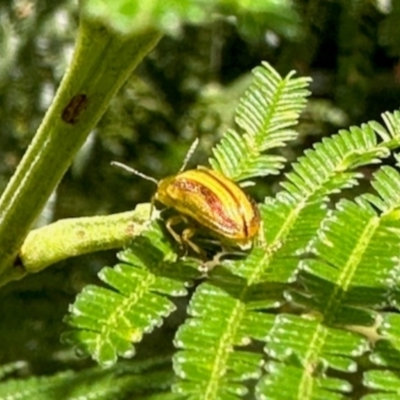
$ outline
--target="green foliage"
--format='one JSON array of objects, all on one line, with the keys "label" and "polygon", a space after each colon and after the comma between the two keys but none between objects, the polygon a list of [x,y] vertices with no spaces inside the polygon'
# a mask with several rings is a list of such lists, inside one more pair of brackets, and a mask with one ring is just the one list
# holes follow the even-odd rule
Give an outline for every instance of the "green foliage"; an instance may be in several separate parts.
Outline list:
[{"label": "green foliage", "polygon": [[[399,114],[383,114],[384,126],[373,121],[322,140],[290,166],[287,161],[309,137],[299,136],[294,127],[305,103],[307,79],[281,78],[270,66],[258,67],[254,84],[239,105],[235,125],[212,152],[211,165],[236,180],[245,181],[291,170],[278,178],[283,190],[259,203],[267,247],[255,247],[245,260],[225,260],[207,278],[188,288],[199,275],[192,260],[176,257],[176,249],[163,240],[165,233],[156,225],[121,254],[119,265],[101,271],[102,286],[88,286],[78,298],[67,318],[73,329],[63,337],[103,365],[111,365],[120,356],[132,356],[142,338],[149,349],[147,333],[179,316],[181,326],[175,337],[174,375],[169,363],[159,375],[148,369],[136,373],[121,362],[104,371],[96,369],[25,380],[9,380],[0,384],[0,398],[58,398],[69,394],[71,398],[178,398],[178,391],[186,398],[241,398],[247,390],[249,398],[337,398],[394,399],[399,397],[399,281],[398,254],[400,177],[391,157],[399,144]],[[110,209],[101,202],[108,191],[120,201],[123,194],[130,202],[141,190],[136,187],[122,194],[107,182],[97,185],[110,158],[128,156],[159,174],[172,149],[177,156],[194,130],[181,115],[194,115],[180,107],[201,95],[209,82],[225,84],[244,70],[243,60],[251,53],[260,59],[253,46],[262,40],[263,56],[283,71],[292,66],[312,74],[317,48],[330,48],[326,43],[339,47],[339,55],[329,63],[322,77],[334,80],[335,85],[323,84],[323,94],[335,99],[348,115],[360,117],[367,107],[393,108],[369,96],[389,90],[395,93],[395,72],[385,65],[384,49],[375,43],[376,36],[394,57],[399,53],[398,2],[392,2],[393,9],[378,12],[374,8],[386,6],[381,2],[298,1],[296,11],[304,5],[303,42],[295,48],[282,43],[298,34],[294,10],[287,1],[216,2],[222,15],[238,14],[236,20],[214,21],[210,12],[212,2],[146,2],[137,16],[137,6],[131,1],[104,2],[87,0],[88,11],[125,32],[153,28],[170,33],[182,33],[181,41],[165,40],[141,71],[154,91],[145,96],[137,91],[137,82],[125,89],[125,97],[117,111],[120,120],[130,120],[133,126],[111,126],[115,140],[95,146],[111,150],[102,160],[98,153],[91,153],[96,173],[85,182],[85,199],[96,198],[102,206],[89,205],[81,214]],[[72,12],[63,24],[51,10],[64,3],[74,10],[76,2],[39,2],[45,13],[41,14],[27,2],[15,2],[12,7],[26,7],[29,16],[15,17],[6,1],[1,7],[2,28],[0,73],[3,164],[9,174],[20,160],[20,153],[45,112],[68,58],[77,20]],[[3,349],[36,348],[36,353],[57,356],[49,344],[58,308],[39,329],[37,320],[31,317],[33,298],[29,284],[15,294],[21,304],[3,302],[8,315],[29,313],[16,336],[3,317]],[[31,279],[47,299],[51,287],[61,295],[74,292],[83,282],[72,273],[73,290],[59,280],[43,284]],[[222,56],[236,35],[234,24],[249,42],[241,43],[240,54],[227,53],[230,70],[221,68],[227,61]],[[211,22],[204,30],[185,32],[180,20]],[[269,29],[286,37],[277,47],[265,45]],[[1,366],[0,376],[16,375],[24,365],[18,363]],[[211,143],[219,130],[215,120],[203,141]],[[64,199],[57,205],[70,205],[64,216],[76,211],[74,201]],[[37,337],[46,331],[46,350],[38,350]],[[148,146],[162,154],[151,155],[159,161],[151,164],[145,150]],[[152,129],[144,123],[141,132],[135,125],[145,112]],[[221,90],[222,106],[226,105],[227,91]],[[121,129],[125,129],[125,143],[121,144]],[[282,148],[290,141],[296,141],[292,148]],[[93,266],[85,263],[85,271],[89,274]],[[176,55],[184,66],[176,68]],[[377,168],[383,157],[388,165]],[[209,103],[201,111],[207,116]],[[100,196],[93,188],[104,188]],[[387,71],[383,80],[376,74]],[[313,136],[321,133],[312,126]],[[340,67],[337,76],[332,65]],[[29,61],[38,62],[33,69]],[[174,393],[170,392],[174,378]]]},{"label": "green foliage", "polygon": [[114,364],[119,356],[132,357],[134,353],[132,342],[140,342],[144,333],[148,333],[161,324],[163,319],[175,310],[175,306],[166,296],[182,296],[187,295],[187,287],[197,271],[190,268],[190,263],[177,260],[170,245],[161,235],[161,231],[154,228],[148,231],[146,235],[133,242],[131,248],[120,255],[122,262],[113,268],[104,268],[99,275],[101,280],[110,286],[113,290],[93,285],[87,286],[78,297],[76,301],[70,308],[71,316],[65,321],[70,325],[79,329],[66,333],[63,338],[66,342],[78,345],[82,354],[91,354],[96,361],[105,366]]},{"label": "green foliage", "polygon": [[171,30],[171,26],[178,28],[181,20],[188,17],[193,16],[194,20],[203,19],[208,8],[201,8],[198,4],[187,1],[169,1],[168,3],[157,0],[153,0],[141,4],[125,0],[119,0],[112,2],[101,0],[87,0],[85,4],[85,11],[88,15],[101,18],[107,21],[120,30],[129,32],[133,30],[138,32],[156,28],[156,25],[162,29],[162,28]]},{"label": "green foliage", "polygon": [[22,361],[18,361],[8,364],[7,364],[0,366],[0,379],[2,379],[8,375],[9,375],[25,367],[26,365],[26,363]]},{"label": "green foliage", "polygon": [[298,134],[289,128],[295,124],[305,104],[305,96],[309,94],[306,88],[309,78],[291,79],[293,72],[283,79],[265,62],[264,68],[260,67],[253,70],[254,78],[252,85],[242,98],[237,109],[235,121],[241,129],[241,133],[230,129],[224,136],[219,145],[213,150],[214,158],[210,159],[210,165],[232,179],[238,181],[258,176],[263,176],[271,174],[277,174],[286,161],[284,157],[275,155],[262,155],[266,151],[278,147],[282,147],[284,143],[294,139]]},{"label": "green foliage", "polygon": [[111,369],[91,368],[81,372],[67,371],[47,377],[35,377],[24,380],[18,379],[12,379],[0,385],[0,399],[41,400],[64,399],[74,400],[83,399],[103,400],[128,398],[126,396],[140,396],[144,399],[150,399],[157,394],[159,399],[168,399],[167,389],[173,378],[168,360],[149,360],[145,362],[138,362],[127,364],[121,363]]},{"label": "green foliage", "polygon": [[271,0],[254,1],[250,3],[243,3],[237,0],[224,1],[218,0],[199,1],[175,0],[166,2],[161,0],[150,0],[140,4],[129,0],[117,0],[112,2],[101,0],[86,0],[84,4],[87,15],[101,19],[115,28],[125,32],[140,32],[150,29],[158,29],[170,34],[176,34],[181,28],[182,22],[191,23],[201,23],[210,22],[210,17],[224,14],[229,16],[238,14],[242,16],[239,23],[243,28],[243,32],[248,35],[254,35],[253,30],[256,25],[260,31],[267,20],[282,33],[292,37],[297,33],[296,26],[299,18],[288,0],[278,2]]},{"label": "green foliage", "polygon": [[[360,367],[359,360],[369,356],[370,366],[364,381],[366,388],[375,388],[391,395],[398,394],[399,378],[394,374],[385,375],[375,368],[399,369],[397,353],[400,347],[398,314],[383,311],[388,307],[397,310],[399,302],[398,277],[400,174],[395,168],[386,165],[376,170],[371,185],[375,192],[335,202],[333,195],[357,185],[364,176],[361,168],[379,163],[400,145],[400,112],[383,114],[384,125],[372,122],[345,130],[318,143],[296,162],[281,184],[283,189],[260,205],[265,243],[261,240],[246,257],[238,260],[224,260],[208,274],[207,279],[196,287],[187,309],[189,316],[176,333],[174,343],[177,350],[173,358],[177,382],[172,386],[175,393],[191,399],[238,399],[254,391],[256,398],[342,399],[354,390],[349,377]],[[130,342],[138,341],[174,309],[165,296],[185,295],[185,287],[196,277],[196,270],[186,263],[191,259],[177,257],[156,225],[143,237],[135,241],[122,255],[124,263],[100,273],[101,279],[117,291],[90,287],[84,290],[72,307],[68,322],[76,328],[65,337],[106,366],[115,362],[117,355],[132,355]],[[296,135],[289,127],[295,124],[304,103],[306,79],[280,76],[265,64],[255,70],[255,79],[238,107],[236,120],[242,132],[230,130],[215,150],[212,165],[235,179],[248,179],[277,171],[284,166],[284,157],[263,155],[264,150],[280,147]]]}]

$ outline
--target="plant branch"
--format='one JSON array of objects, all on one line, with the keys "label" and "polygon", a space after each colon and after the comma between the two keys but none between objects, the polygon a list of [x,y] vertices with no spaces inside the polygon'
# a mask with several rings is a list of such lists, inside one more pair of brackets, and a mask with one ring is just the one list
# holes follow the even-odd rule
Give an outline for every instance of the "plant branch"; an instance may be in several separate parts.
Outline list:
[{"label": "plant branch", "polygon": [[76,48],[72,62],[66,73],[55,98],[32,142],[0,200],[0,274],[13,275],[6,269],[11,269],[23,242],[34,220],[38,217],[48,198],[68,168],[77,152],[106,109],[111,98],[126,80],[132,71],[144,57],[156,44],[161,36],[158,32],[150,31],[128,35],[123,35],[94,20],[82,17]]},{"label": "plant branch", "polygon": [[67,258],[92,252],[122,247],[135,237],[141,234],[150,220],[150,204],[146,203],[138,205],[133,211],[103,216],[64,219],[32,231],[28,235],[21,248],[19,259],[26,273],[35,273],[55,263]]}]

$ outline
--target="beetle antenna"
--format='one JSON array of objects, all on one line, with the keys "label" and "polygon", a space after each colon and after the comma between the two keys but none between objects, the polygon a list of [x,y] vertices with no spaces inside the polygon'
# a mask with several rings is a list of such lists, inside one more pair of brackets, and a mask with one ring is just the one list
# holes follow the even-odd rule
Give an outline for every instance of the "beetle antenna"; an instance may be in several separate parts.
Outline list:
[{"label": "beetle antenna", "polygon": [[189,149],[184,160],[183,164],[178,173],[182,172],[186,167],[196,149],[199,143],[199,139],[197,138],[196,138]]},{"label": "beetle antenna", "polygon": [[142,178],[152,182],[158,185],[158,181],[154,178],[132,168],[126,165],[119,162],[113,161],[111,163],[112,166],[115,166],[123,169],[128,172],[138,176]]}]

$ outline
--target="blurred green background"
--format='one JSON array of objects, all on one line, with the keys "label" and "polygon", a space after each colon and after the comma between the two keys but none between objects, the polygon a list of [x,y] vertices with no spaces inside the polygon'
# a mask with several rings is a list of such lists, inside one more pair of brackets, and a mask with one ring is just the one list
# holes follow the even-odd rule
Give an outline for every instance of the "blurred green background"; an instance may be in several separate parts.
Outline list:
[{"label": "blurred green background", "polygon": [[[312,76],[312,96],[299,126],[300,138],[282,151],[289,161],[293,161],[315,142],[348,126],[379,118],[383,111],[398,109],[400,101],[400,2],[396,0],[377,1],[357,0],[295,0],[288,9],[288,2],[270,1],[274,6],[269,13],[251,10],[235,17],[223,18],[212,14],[208,23],[197,26],[184,26],[172,36],[164,37],[156,48],[143,62],[114,99],[98,126],[92,133],[37,222],[38,226],[63,218],[107,214],[132,209],[137,203],[149,201],[156,188],[150,183],[110,167],[110,161],[118,160],[157,178],[172,174],[178,170],[188,148],[197,136],[202,141],[190,165],[205,164],[213,146],[233,121],[233,114],[239,98],[251,81],[250,70],[266,60],[283,75],[294,69],[301,75]],[[76,1],[24,0],[0,1],[0,160],[0,189],[3,190],[25,151],[50,104],[72,54],[79,21]],[[90,361],[77,359],[73,350],[60,343],[59,335],[66,328],[61,319],[81,288],[91,282],[99,283],[95,274],[105,265],[114,265],[117,259],[115,252],[103,252],[68,260],[38,274],[10,284],[0,290],[0,364],[18,360],[28,360],[25,374],[40,374],[91,365]],[[137,347],[139,357],[169,352],[175,327],[184,316],[184,304],[178,304],[178,311],[168,319],[163,327],[147,337]],[[250,193],[259,201],[279,190],[278,177],[259,180]]]}]

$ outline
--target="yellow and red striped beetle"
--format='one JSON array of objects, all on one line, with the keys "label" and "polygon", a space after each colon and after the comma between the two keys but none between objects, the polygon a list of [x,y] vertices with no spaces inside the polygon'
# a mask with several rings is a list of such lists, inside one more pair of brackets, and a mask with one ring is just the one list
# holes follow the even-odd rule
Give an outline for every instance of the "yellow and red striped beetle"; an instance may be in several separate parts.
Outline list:
[{"label": "yellow and red striped beetle", "polygon": [[[166,206],[174,209],[183,215],[209,230],[211,234],[218,237],[221,241],[230,245],[236,245],[243,249],[248,249],[259,229],[260,223],[260,218],[258,210],[255,204],[243,191],[239,186],[219,172],[203,167],[198,167],[161,180],[158,184],[158,189],[155,195],[155,199]],[[189,240],[190,231],[184,234],[185,241]]]},{"label": "yellow and red striped beetle", "polygon": [[[176,210],[179,214],[168,219],[166,226],[171,235],[181,244],[186,243],[198,253],[202,253],[201,249],[190,240],[196,230],[195,224],[206,229],[223,244],[230,246],[237,246],[243,249],[249,249],[260,228],[260,217],[258,209],[254,201],[247,196],[237,184],[219,172],[201,166],[197,168],[181,172],[185,167],[197,144],[197,140],[192,146],[179,173],[174,176],[170,176],[158,181],[118,162],[111,163],[157,184],[157,191],[154,196],[155,200],[170,208]],[[171,227],[182,220],[190,225],[179,236]]]}]

